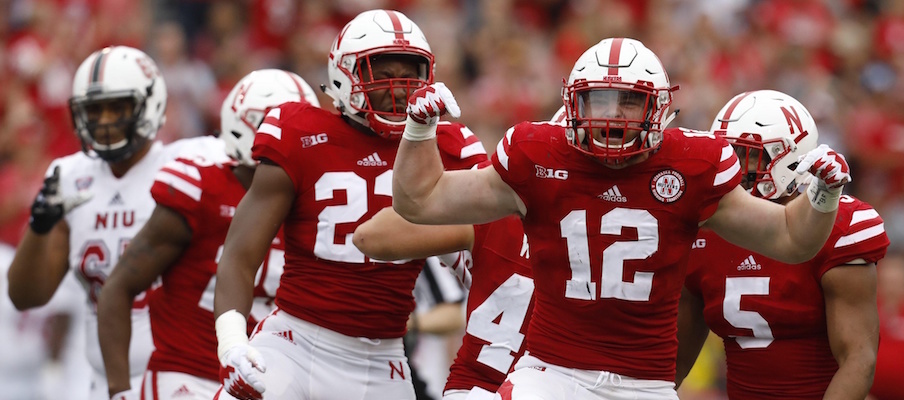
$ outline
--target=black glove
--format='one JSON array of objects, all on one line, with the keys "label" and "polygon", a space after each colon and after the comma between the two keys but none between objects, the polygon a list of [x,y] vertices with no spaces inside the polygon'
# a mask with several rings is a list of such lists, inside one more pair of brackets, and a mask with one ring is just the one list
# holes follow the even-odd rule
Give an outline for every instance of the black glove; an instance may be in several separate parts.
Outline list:
[{"label": "black glove", "polygon": [[31,217],[29,223],[33,231],[40,235],[48,233],[63,217],[68,211],[90,199],[91,195],[80,191],[76,196],[70,199],[63,199],[59,194],[59,171],[60,167],[56,165],[51,176],[45,178],[43,186],[33,203],[31,209]]}]

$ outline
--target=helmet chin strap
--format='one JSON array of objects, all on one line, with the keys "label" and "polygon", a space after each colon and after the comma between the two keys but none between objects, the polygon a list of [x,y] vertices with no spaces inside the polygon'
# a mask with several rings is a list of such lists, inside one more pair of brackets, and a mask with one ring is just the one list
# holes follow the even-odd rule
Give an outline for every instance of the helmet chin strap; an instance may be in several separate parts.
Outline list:
[{"label": "helmet chin strap", "polygon": [[680,111],[680,109],[677,109],[669,115],[661,125],[660,127],[660,131],[664,131],[669,124],[675,119]]}]

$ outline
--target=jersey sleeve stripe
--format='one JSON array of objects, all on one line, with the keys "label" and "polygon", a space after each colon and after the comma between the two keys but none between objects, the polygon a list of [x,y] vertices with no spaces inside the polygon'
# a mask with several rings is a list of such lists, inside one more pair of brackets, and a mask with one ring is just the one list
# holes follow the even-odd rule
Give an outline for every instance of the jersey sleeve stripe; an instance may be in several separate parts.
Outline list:
[{"label": "jersey sleeve stripe", "polygon": [[258,128],[258,133],[270,135],[274,137],[279,140],[281,140],[281,129],[277,126],[265,122]]},{"label": "jersey sleeve stripe", "polygon": [[839,238],[835,243],[834,248],[838,248],[858,243],[877,236],[882,235],[885,231],[883,223],[853,233]]},{"label": "jersey sleeve stripe", "polygon": [[162,170],[157,173],[155,180],[157,181],[166,184],[175,189],[183,193],[196,201],[200,201],[202,189],[196,185],[166,170]]},{"label": "jersey sleeve stripe", "polygon": [[463,159],[476,155],[486,154],[486,151],[481,143],[479,141],[465,146],[461,149],[461,153],[460,158]]},{"label": "jersey sleeve stripe", "polygon": [[713,186],[719,186],[728,182],[740,171],[740,167],[739,163],[735,160],[730,167],[716,174],[714,178]]},{"label": "jersey sleeve stripe", "polygon": [[860,210],[853,212],[852,218],[850,226],[852,226],[858,223],[879,217],[878,212],[873,209],[866,210]]},{"label": "jersey sleeve stripe", "polygon": [[509,155],[507,153],[508,147],[510,146],[512,138],[514,131],[514,126],[508,129],[505,135],[500,141],[497,146],[496,155],[501,165],[508,171],[509,169],[508,163],[509,159]]},{"label": "jersey sleeve stripe", "polygon": [[177,160],[178,161],[172,161],[164,165],[163,170],[170,170],[171,173],[181,174],[188,178],[192,179],[200,183],[201,177],[200,172],[197,167],[190,165],[184,163]]},{"label": "jersey sleeve stripe", "polygon": [[720,162],[727,161],[725,160],[729,159],[734,152],[733,148],[729,145],[726,145],[726,146],[722,148],[722,154],[721,152]]}]

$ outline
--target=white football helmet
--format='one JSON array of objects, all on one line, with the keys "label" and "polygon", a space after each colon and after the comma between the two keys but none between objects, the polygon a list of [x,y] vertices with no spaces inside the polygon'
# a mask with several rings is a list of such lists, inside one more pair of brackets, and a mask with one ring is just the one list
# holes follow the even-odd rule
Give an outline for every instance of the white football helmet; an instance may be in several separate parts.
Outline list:
[{"label": "white football helmet", "polygon": [[792,194],[803,182],[806,176],[795,173],[798,157],[817,147],[818,133],[816,123],[807,109],[794,98],[784,93],[772,90],[761,90],[739,94],[729,101],[719,112],[713,122],[711,129],[716,135],[724,135],[733,146],[739,157],[742,169],[742,185],[755,196],[770,199],[775,199]]},{"label": "white football helmet", "polygon": [[306,102],[319,107],[319,102],[311,87],[298,74],[278,69],[264,69],[251,72],[240,80],[232,89],[223,101],[221,108],[221,127],[219,138],[224,141],[227,154],[242,165],[255,167],[258,163],[250,156],[256,131],[270,109],[288,102]]},{"label": "white football helmet", "polygon": [[[573,145],[582,152],[609,164],[618,164],[634,156],[657,149],[662,140],[662,132],[671,120],[666,118],[673,93],[678,87],[671,87],[668,76],[658,57],[638,40],[627,38],[607,38],[587,50],[578,60],[566,81],[562,92],[569,126],[568,134]],[[639,118],[629,118],[621,113],[622,106],[630,103],[643,112]],[[639,135],[624,142],[628,128],[640,131]],[[601,140],[597,140],[589,133],[597,129],[601,134]],[[590,109],[604,107],[604,113],[595,112],[591,115]],[[617,104],[618,110],[608,105]]]},{"label": "white football helmet", "polygon": [[[120,161],[129,157],[149,141],[154,139],[159,129],[165,121],[167,94],[165,82],[154,61],[142,51],[127,46],[111,46],[95,52],[85,59],[78,68],[73,79],[73,93],[69,103],[73,125],[85,152],[90,155],[94,154],[108,162]],[[97,129],[105,127],[89,119],[88,108],[99,103],[128,99],[134,108],[131,119],[118,121],[115,125],[125,127],[126,138],[114,144],[101,144],[95,140]]]},{"label": "white football helmet", "polygon": [[[369,10],[358,15],[344,27],[332,44],[328,65],[329,84],[321,86],[324,92],[334,99],[334,106],[347,117],[369,128],[382,137],[399,140],[404,129],[408,95],[416,89],[434,83],[434,57],[423,33],[418,26],[401,12],[390,10]],[[371,63],[376,57],[387,54],[411,56],[419,65],[417,77],[375,79],[365,82],[365,78],[370,76]],[[388,111],[375,109],[368,96],[370,91],[388,89],[394,97],[399,89],[404,89],[404,99],[393,99],[393,110]]]}]

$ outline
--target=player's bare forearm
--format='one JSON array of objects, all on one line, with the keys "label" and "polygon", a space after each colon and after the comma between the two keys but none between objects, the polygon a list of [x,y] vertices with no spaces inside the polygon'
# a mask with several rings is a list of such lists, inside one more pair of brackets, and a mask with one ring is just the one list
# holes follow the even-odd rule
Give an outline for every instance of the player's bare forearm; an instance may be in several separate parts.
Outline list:
[{"label": "player's bare forearm", "polygon": [[378,212],[374,217],[360,225],[356,229],[353,236],[353,242],[357,248],[369,257],[379,260],[390,261],[405,259],[416,259],[463,250],[469,250],[473,241],[473,225],[420,225],[411,223],[399,216],[390,206]]},{"label": "player's bare forearm", "polygon": [[131,310],[135,297],[147,289],[179,258],[191,241],[192,232],[180,214],[164,206],[157,206],[143,228],[133,238],[104,284],[98,299],[97,309],[99,325],[105,328],[98,333],[108,381],[108,390],[111,395],[130,389],[130,370],[128,357],[131,333]]},{"label": "player's bare forearm", "polygon": [[878,311],[876,305],[876,271],[875,264],[853,265],[836,267],[823,274],[822,283],[826,304],[827,329],[830,345],[839,367],[826,391],[824,399],[862,399],[866,397],[873,381],[878,347]]},{"label": "player's bare forearm", "polygon": [[107,377],[109,394],[112,395],[130,389],[130,366],[128,358],[131,334],[131,308],[134,298],[120,282],[114,280],[105,283],[98,300],[98,325],[103,327],[99,332],[99,340]]},{"label": "player's bare forearm", "polygon": [[261,163],[256,169],[252,185],[237,207],[225,240],[223,253],[218,264],[214,306],[215,318],[227,311],[234,309],[247,317],[251,308],[253,296],[254,277],[292,205],[295,198],[295,191],[292,181],[281,167],[271,164]]},{"label": "player's bare forearm", "polygon": [[9,285],[8,294],[15,307],[20,311],[44,305],[50,300],[68,270],[69,232],[65,222],[60,222],[48,233],[44,235],[37,235],[31,229],[27,230],[16,251],[15,255],[8,272]]},{"label": "player's bare forearm", "polygon": [[738,186],[721,198],[717,212],[704,224],[722,237],[732,243],[766,256],[790,264],[797,264],[807,261],[817,254],[830,233],[834,223],[835,213],[822,213],[812,208],[806,196],[800,196],[784,206],[759,198],[755,198]]},{"label": "player's bare forearm", "polygon": [[677,353],[676,388],[680,386],[694,365],[709,333],[709,329],[703,316],[703,303],[701,299],[690,292],[685,288],[682,293],[679,305],[678,320],[678,338],[679,344]]},{"label": "player's bare forearm", "polygon": [[785,214],[787,218],[787,228],[790,239],[788,243],[800,248],[801,254],[797,255],[803,260],[796,261],[798,263],[810,260],[818,253],[831,233],[837,214],[837,210],[829,213],[820,212],[813,208],[806,196],[800,195],[785,206]]},{"label": "player's bare forearm", "polygon": [[443,165],[436,146],[436,139],[417,141],[402,140],[400,144],[393,170],[393,207],[398,214],[410,221],[417,223],[430,198],[443,174]]}]

